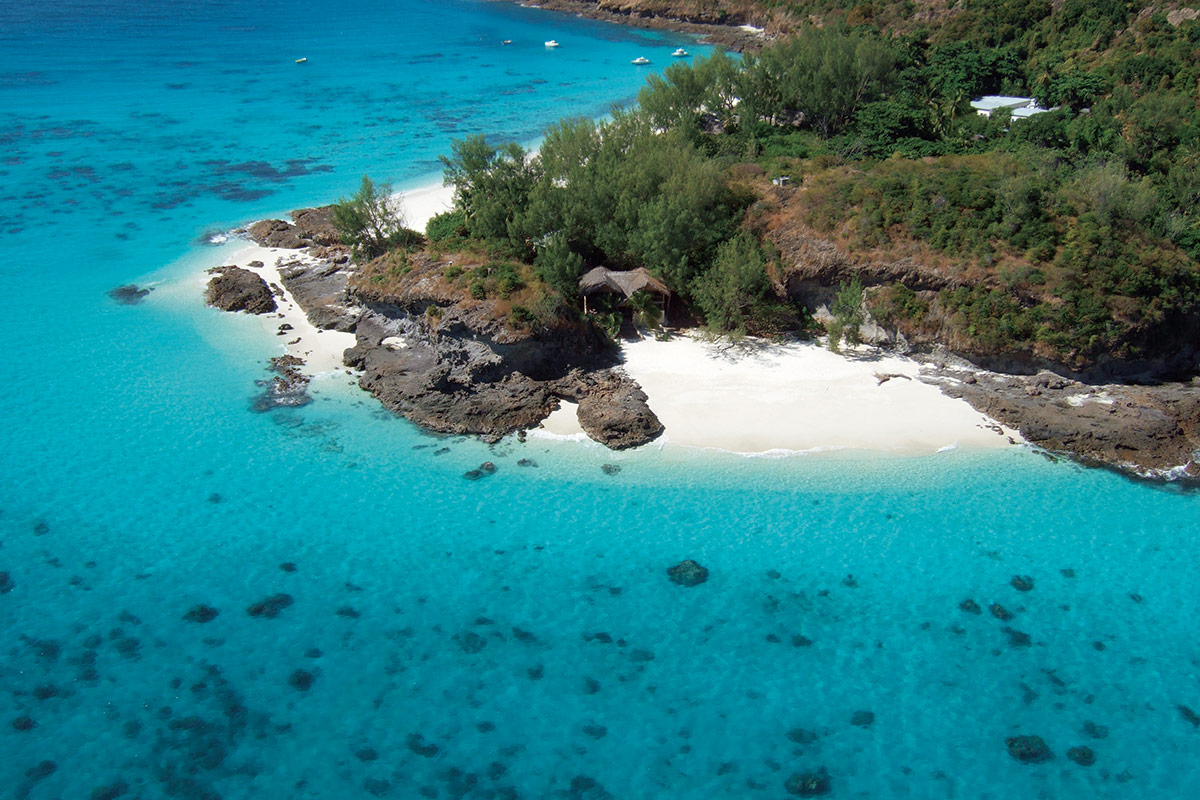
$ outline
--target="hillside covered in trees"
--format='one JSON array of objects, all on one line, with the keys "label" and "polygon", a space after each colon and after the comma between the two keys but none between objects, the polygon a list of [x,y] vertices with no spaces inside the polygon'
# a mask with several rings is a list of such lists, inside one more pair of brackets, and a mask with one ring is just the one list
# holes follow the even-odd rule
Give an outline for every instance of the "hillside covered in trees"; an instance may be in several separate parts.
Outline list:
[{"label": "hillside covered in trees", "polygon": [[[579,316],[578,279],[590,267],[646,268],[670,287],[690,317],[715,330],[771,335],[819,330],[811,315],[820,308],[825,325],[852,340],[865,316],[914,345],[941,343],[974,358],[1058,365],[1083,372],[1103,364],[1116,372],[1155,360],[1159,369],[1194,370],[1194,344],[1200,323],[1200,22],[1193,8],[1112,1],[966,0],[951,9],[939,3],[826,2],[697,3],[786,32],[754,53],[675,64],[650,79],[635,107],[615,112],[609,121],[564,120],[551,128],[536,156],[513,144],[468,138],[444,158],[447,180],[457,186],[455,211],[432,220],[426,234],[435,259],[457,251],[474,253],[469,272],[446,262],[453,281],[475,297],[521,289],[507,322],[517,328],[545,328]],[[1055,110],[1025,119],[975,114],[969,101],[985,94],[1030,96]],[[403,269],[375,266],[373,280],[403,282]]]}]

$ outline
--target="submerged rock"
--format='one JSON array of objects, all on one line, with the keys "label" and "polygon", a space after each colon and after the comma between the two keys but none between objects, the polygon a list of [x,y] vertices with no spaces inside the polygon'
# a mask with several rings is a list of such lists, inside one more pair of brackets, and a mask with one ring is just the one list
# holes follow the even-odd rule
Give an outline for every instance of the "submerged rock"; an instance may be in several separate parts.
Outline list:
[{"label": "submerged rock", "polygon": [[801,797],[816,797],[828,795],[832,789],[831,781],[825,768],[821,767],[817,772],[795,773],[785,782],[785,789],[790,794]]},{"label": "submerged rock", "polygon": [[206,292],[206,303],[225,311],[244,311],[254,314],[261,314],[277,311],[277,305],[269,287],[262,277],[251,271],[234,266],[218,268],[218,274],[210,280]]},{"label": "submerged rock", "polygon": [[1029,647],[1032,643],[1031,637],[1026,633],[1011,628],[1006,626],[1002,630],[1008,636],[1009,642],[1009,646],[1014,648]]},{"label": "submerged rock", "polygon": [[281,408],[293,408],[300,407],[312,402],[312,398],[308,395],[307,390],[310,379],[298,369],[305,364],[303,359],[290,354],[271,358],[269,362],[269,369],[277,375],[267,381],[260,381],[259,385],[264,387],[264,392],[256,398],[252,404],[252,410],[259,413]]},{"label": "submerged rock", "polygon": [[438,753],[440,749],[436,744],[430,743],[426,744],[423,735],[416,733],[411,733],[406,738],[406,747],[412,752],[423,757],[432,757]]},{"label": "submerged rock", "polygon": [[1068,759],[1081,766],[1092,766],[1095,762],[1095,756],[1090,747],[1084,746],[1077,746],[1070,748],[1067,752]]},{"label": "submerged rock", "polygon": [[1006,746],[1010,755],[1015,759],[1023,763],[1041,763],[1053,759],[1053,754],[1046,743],[1040,736],[1032,735],[1021,735],[1006,739]]},{"label": "submerged rock", "polygon": [[572,779],[566,796],[572,800],[614,800],[614,796],[610,793],[597,781],[589,776],[583,775],[577,775]]},{"label": "submerged rock", "polygon": [[191,608],[188,612],[183,615],[183,620],[190,622],[202,624],[210,622],[219,615],[219,610],[213,607],[204,604],[200,604]]},{"label": "submerged rock", "polygon": [[1009,621],[1013,619],[1015,615],[999,603],[994,603],[989,606],[989,610],[992,616],[1002,621]]},{"label": "submerged rock", "polygon": [[1108,737],[1109,731],[1107,726],[1100,725],[1090,720],[1083,723],[1083,731],[1086,736],[1095,739],[1104,739]]},{"label": "submerged rock", "polygon": [[966,599],[959,604],[959,609],[965,612],[978,615],[982,613],[982,608],[972,599]]},{"label": "submerged rock", "polygon": [[863,728],[868,728],[874,723],[875,717],[873,712],[865,710],[861,710],[853,713],[850,721],[852,725]]},{"label": "submerged rock", "polygon": [[279,593],[263,599],[247,607],[247,615],[254,617],[276,618],[280,612],[293,604],[294,600],[291,595],[284,593]]},{"label": "submerged rock", "polygon": [[363,782],[363,787],[366,792],[372,796],[381,797],[387,795],[391,788],[391,783],[385,779],[367,778]]},{"label": "submerged rock", "polygon": [[807,745],[817,741],[820,735],[816,731],[800,728],[793,728],[788,731],[786,735],[787,739],[797,744],[803,745]]},{"label": "submerged rock", "polygon": [[480,652],[487,644],[487,640],[483,637],[473,631],[467,631],[453,636],[454,640],[465,653],[474,654]]},{"label": "submerged rock", "polygon": [[667,570],[671,582],[688,587],[693,587],[708,581],[709,570],[693,560],[685,560]]},{"label": "submerged rock", "polygon": [[301,669],[297,669],[288,677],[288,684],[298,691],[304,692],[309,690],[315,681],[317,675],[307,670]]},{"label": "submerged rock", "polygon": [[8,572],[6,571],[0,573],[0,594],[7,594],[15,588],[15,583]]},{"label": "submerged rock", "polygon": [[1012,578],[1010,582],[1014,589],[1023,592],[1033,591],[1034,585],[1033,579],[1029,576],[1017,575]]},{"label": "submerged rock", "polygon": [[143,300],[152,290],[151,288],[142,288],[132,284],[115,287],[107,292],[108,296],[115,301],[121,304],[128,305],[135,305],[141,303]]},{"label": "submerged rock", "polygon": [[1186,705],[1178,705],[1177,708],[1183,719],[1195,727],[1200,727],[1200,716],[1194,711]]}]

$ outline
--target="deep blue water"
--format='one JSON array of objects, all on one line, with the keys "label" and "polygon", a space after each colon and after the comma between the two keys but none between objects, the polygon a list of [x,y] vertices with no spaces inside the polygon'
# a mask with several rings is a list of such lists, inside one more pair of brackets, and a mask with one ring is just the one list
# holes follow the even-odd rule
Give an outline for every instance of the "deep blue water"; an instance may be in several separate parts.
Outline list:
[{"label": "deep blue water", "polygon": [[[248,410],[267,357],[278,353],[256,322],[203,308],[198,273],[225,251],[194,244],[204,233],[351,192],[364,172],[402,185],[422,181],[454,137],[480,132],[529,142],[561,114],[595,116],[635,94],[644,76],[627,62],[643,52],[660,64],[680,40],[497,3],[275,3],[73,3],[0,5],[0,224],[6,232],[0,279],[6,298],[0,405],[0,573],[0,780],[0,798],[782,797],[790,774],[827,768],[834,798],[1188,798],[1200,791],[1200,732],[1177,707],[1200,709],[1198,498],[1022,452],[950,452],[920,459],[853,453],[763,460],[666,448],[619,454],[572,442],[482,443],[424,436],[336,376],[317,381],[314,405],[260,416]],[[1014,762],[1003,742],[1016,734],[1040,734],[1056,756],[1039,766]],[[666,567],[692,557],[711,569],[708,583],[689,589],[668,582]],[[157,287],[142,306],[116,306],[103,292],[133,280]],[[294,600],[271,618],[246,609],[278,593]],[[1091,768],[1069,761],[1067,749],[1087,744],[1096,754]],[[461,474],[488,459],[500,469],[475,483]],[[207,623],[183,619],[198,604],[219,612]],[[996,601],[1016,615],[1004,623],[986,611]],[[1029,593],[1009,585],[1015,574],[1033,578]],[[967,597],[984,607],[979,616],[958,609]],[[850,722],[860,710],[875,714],[867,728]]]}]

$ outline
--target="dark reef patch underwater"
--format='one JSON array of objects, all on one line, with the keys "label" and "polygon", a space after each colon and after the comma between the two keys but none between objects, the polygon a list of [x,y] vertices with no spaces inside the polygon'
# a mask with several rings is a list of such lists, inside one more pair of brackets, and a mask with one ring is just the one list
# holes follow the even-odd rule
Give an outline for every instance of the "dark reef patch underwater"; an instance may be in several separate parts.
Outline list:
[{"label": "dark reef patch underwater", "polygon": [[204,270],[232,252],[212,232],[348,193],[365,172],[403,182],[417,180],[454,136],[481,131],[528,140],[560,115],[598,115],[641,85],[630,58],[684,41],[504,4],[353,1],[336,7],[338,26],[294,23],[331,18],[334,6],[309,0],[246,5],[214,0],[184,4],[9,4],[0,9],[0,91],[4,229],[12,231],[0,276],[8,295],[0,437],[0,796],[19,798],[641,798],[783,797],[1156,798],[1200,796],[1199,650],[1193,628],[1200,601],[1200,546],[1192,534],[1200,496],[1152,488],[1022,451],[949,452],[921,459],[847,453],[764,460],[668,448],[618,453],[538,437],[496,444],[419,434],[334,373],[312,380],[309,405],[252,413],[251,397],[279,343],[255,320],[203,307]]}]

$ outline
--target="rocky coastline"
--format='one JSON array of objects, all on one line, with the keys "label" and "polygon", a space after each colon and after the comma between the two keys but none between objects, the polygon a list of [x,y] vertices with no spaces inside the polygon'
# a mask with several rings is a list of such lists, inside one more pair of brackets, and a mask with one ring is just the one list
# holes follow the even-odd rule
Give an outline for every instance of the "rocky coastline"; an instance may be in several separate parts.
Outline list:
[{"label": "rocky coastline", "polygon": [[991,418],[1019,431],[1025,440],[1051,454],[1067,457],[1085,465],[1107,468],[1134,478],[1200,485],[1200,464],[1196,463],[1200,445],[1200,383],[1196,380],[1143,385],[1124,383],[1085,383],[1045,370],[1026,376],[980,370],[966,360],[929,358],[932,367],[924,380],[939,386],[946,395],[964,400]]},{"label": "rocky coastline", "polygon": [[[405,292],[386,293],[355,277],[357,268],[331,228],[328,208],[293,211],[293,221],[265,220],[241,232],[261,246],[295,251],[279,261],[281,287],[271,285],[251,269],[228,266],[215,269],[206,295],[211,303],[227,310],[272,313],[285,288],[317,330],[352,332],[355,344],[344,352],[344,365],[354,370],[360,385],[390,410],[433,432],[475,435],[490,442],[534,429],[564,401],[577,402],[580,427],[593,439],[615,450],[636,447],[656,439],[664,430],[642,388],[619,368],[618,353],[589,327],[576,325],[538,331],[513,329],[489,303],[467,302],[433,278],[439,270],[419,257]],[[868,322],[863,333],[882,347],[904,350],[925,364],[921,379],[1020,434],[1026,442],[1047,452],[1136,478],[1187,484],[1200,483],[1200,385],[1195,381],[1100,382],[1047,370],[990,371],[938,345],[913,347]],[[308,380],[294,356],[277,362],[254,407],[258,410],[305,404]],[[835,288],[840,269],[824,274],[827,258],[813,258],[813,265],[795,264],[790,287],[812,302]],[[920,269],[907,262],[894,265],[898,271]]]},{"label": "rocky coastline", "polygon": [[[428,281],[414,280],[410,289],[398,295],[382,292],[352,280],[357,267],[337,238],[326,208],[293,211],[293,220],[263,220],[241,232],[260,246],[295,251],[295,257],[281,259],[278,269],[282,289],[274,287],[252,270],[230,265],[213,270],[206,297],[210,304],[228,311],[272,313],[285,289],[317,330],[354,333],[355,345],[344,352],[343,364],[357,372],[359,383],[388,409],[426,429],[440,433],[474,435],[491,442],[538,427],[565,400],[577,403],[579,424],[592,439],[614,450],[640,446],[657,438],[664,430],[640,387],[617,367],[617,354],[590,326],[572,325],[545,331],[516,330],[506,324],[491,305],[472,302]],[[304,404],[308,379],[300,373],[301,360],[289,355],[272,361],[273,376],[253,408],[259,410]]]},{"label": "rocky coastline", "polygon": [[737,52],[754,51],[762,47],[766,40],[763,34],[741,26],[753,26],[770,29],[774,20],[761,18],[756,13],[739,7],[726,9],[722,3],[656,2],[640,2],[636,0],[535,0],[526,3],[519,0],[496,0],[502,2],[518,2],[527,6],[573,14],[581,17],[649,29],[676,31],[700,37],[702,42]]}]

